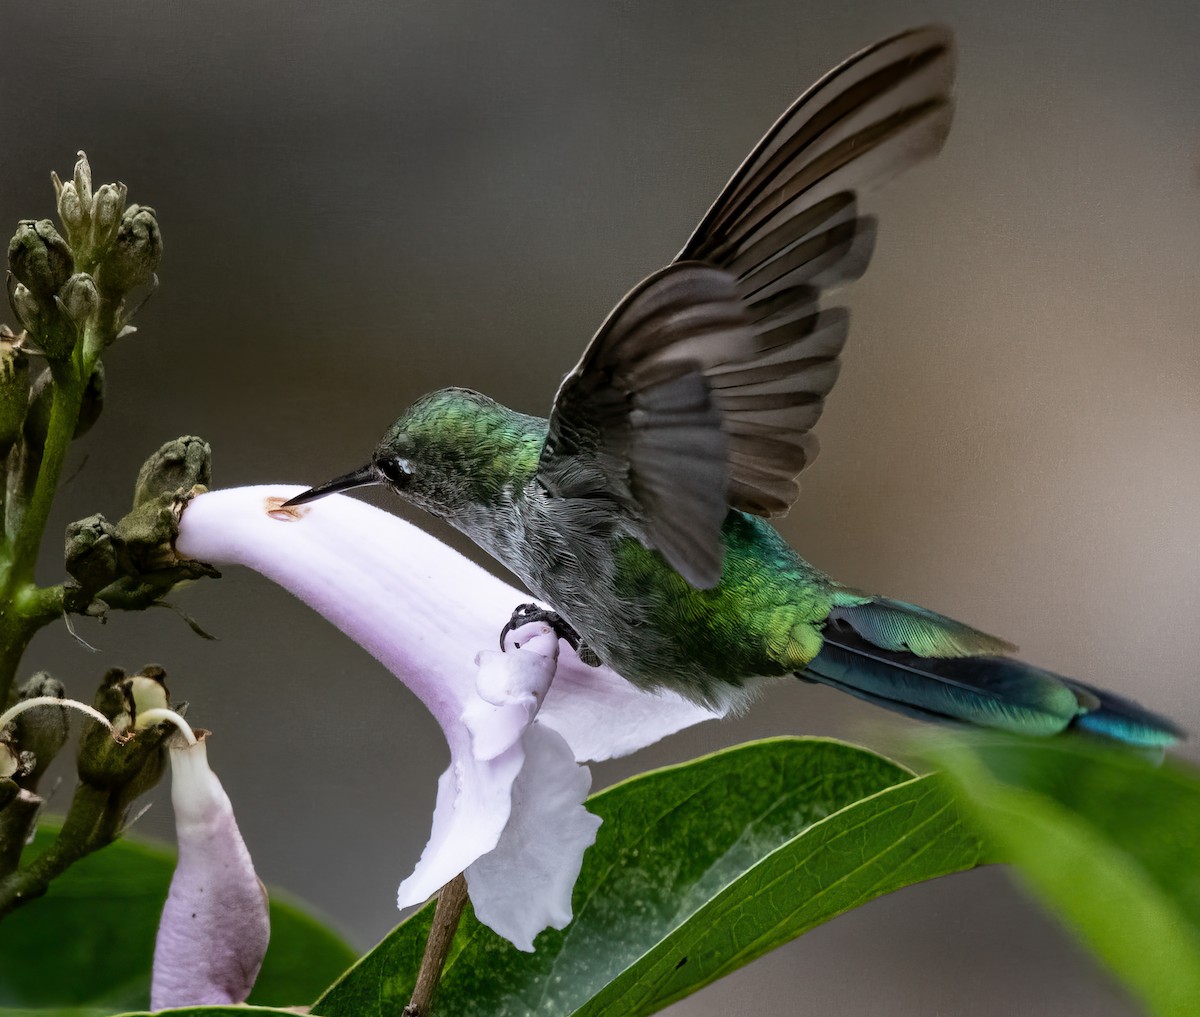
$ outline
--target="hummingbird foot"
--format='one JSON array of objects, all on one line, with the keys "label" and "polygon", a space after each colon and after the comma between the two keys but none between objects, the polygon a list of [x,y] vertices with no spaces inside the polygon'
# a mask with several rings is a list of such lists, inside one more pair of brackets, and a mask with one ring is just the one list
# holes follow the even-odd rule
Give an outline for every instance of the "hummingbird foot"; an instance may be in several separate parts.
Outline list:
[{"label": "hummingbird foot", "polygon": [[595,653],[584,643],[579,635],[561,615],[531,602],[517,606],[511,617],[501,631],[499,639],[501,651],[505,651],[505,640],[509,633],[530,623],[539,622],[547,624],[559,638],[567,642],[584,663],[594,667],[600,666],[601,662]]}]

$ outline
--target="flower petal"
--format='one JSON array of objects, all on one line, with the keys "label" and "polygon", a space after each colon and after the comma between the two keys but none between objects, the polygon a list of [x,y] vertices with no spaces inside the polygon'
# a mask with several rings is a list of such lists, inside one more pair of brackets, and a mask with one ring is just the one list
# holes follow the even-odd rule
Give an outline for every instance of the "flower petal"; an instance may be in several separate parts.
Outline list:
[{"label": "flower petal", "polygon": [[172,801],[175,813],[178,847],[178,861],[158,931],[153,965],[151,1008],[240,1003],[251,993],[270,938],[266,892],[254,871],[252,861],[238,830],[229,798],[208,765],[203,737],[192,746],[174,738],[169,750],[172,769]]},{"label": "flower petal", "polygon": [[721,718],[725,712],[698,705],[669,690],[643,691],[607,667],[594,668],[583,663],[569,647],[564,646],[553,683],[538,714],[540,722],[559,732],[571,747],[578,761],[600,761],[627,755],[697,723]]},{"label": "flower petal", "polygon": [[527,626],[520,635],[529,641],[509,652],[485,651],[478,654],[477,686],[488,690],[490,701],[477,697],[468,703],[463,714],[467,731],[460,728],[449,734],[452,762],[439,780],[431,837],[414,872],[404,882],[398,890],[398,906],[402,908],[422,902],[484,854],[494,849],[511,818],[513,785],[526,761],[522,738],[533,719],[538,704],[553,676],[559,643],[546,626]]},{"label": "flower petal", "polygon": [[601,820],[583,808],[591,783],[590,770],[575,763],[572,750],[558,733],[535,722],[522,739],[526,762],[513,788],[512,814],[496,847],[465,870],[475,915],[480,921],[524,951],[532,951],[534,937],[546,927],[563,929],[572,918],[571,897],[586,848],[594,842]]},{"label": "flower petal", "polygon": [[404,908],[422,903],[481,856],[495,848],[510,818],[513,786],[525,762],[525,751],[519,742],[491,760],[477,760],[471,752],[468,735],[463,731],[451,744],[451,764],[439,779],[430,838],[413,872],[400,886],[397,893],[397,907]]}]

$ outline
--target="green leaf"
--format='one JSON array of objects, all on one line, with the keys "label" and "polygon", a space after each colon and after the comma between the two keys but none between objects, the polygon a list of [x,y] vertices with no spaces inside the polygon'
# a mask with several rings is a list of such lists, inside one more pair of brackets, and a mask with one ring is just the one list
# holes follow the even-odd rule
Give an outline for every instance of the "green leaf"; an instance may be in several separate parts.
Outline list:
[{"label": "green leaf", "polygon": [[[835,915],[896,887],[981,863],[978,839],[963,830],[948,796],[930,778],[916,778],[896,764],[864,750],[824,739],[783,738],[749,744],[683,765],[640,776],[592,797],[588,807],[604,820],[573,893],[574,921],[564,930],[543,932],[532,955],[519,952],[465,914],[437,995],[437,1016],[618,1014],[627,1017],[651,1013]],[[331,1017],[380,1017],[397,1013],[409,999],[432,915],[429,905],[399,927],[313,1005],[313,1013]]]},{"label": "green leaf", "polygon": [[[124,838],[79,862],[53,883],[46,897],[23,906],[0,923],[0,955],[3,959],[3,974],[0,978],[0,1006],[29,1008],[52,1007],[65,1014],[68,1007],[109,1013],[148,1005],[151,964],[158,921],[175,864],[173,853],[129,838]],[[270,946],[251,1001],[276,1006],[310,1002],[354,960],[355,953],[327,927],[272,890]],[[58,832],[57,822],[41,821],[34,844],[25,850],[27,860],[46,848]]]},{"label": "green leaf", "polygon": [[1195,771],[1171,761],[1157,768],[1126,752],[1066,739],[1049,742],[986,741],[936,745],[928,754],[945,768],[956,785],[968,813],[1017,867],[1022,878],[1158,1017],[1194,1017],[1200,1007],[1200,779]]},{"label": "green leaf", "polygon": [[[232,1006],[193,1007],[158,1011],[154,1014],[169,1014],[175,1017],[244,1017],[249,1014],[282,1014],[288,1017],[296,1017],[296,1010],[261,1006],[243,1005]],[[111,1009],[90,1007],[67,1007],[48,1009],[13,1009],[0,1007],[0,1017],[109,1017],[112,1013]],[[116,1017],[151,1017],[147,1011],[122,1013]]]}]

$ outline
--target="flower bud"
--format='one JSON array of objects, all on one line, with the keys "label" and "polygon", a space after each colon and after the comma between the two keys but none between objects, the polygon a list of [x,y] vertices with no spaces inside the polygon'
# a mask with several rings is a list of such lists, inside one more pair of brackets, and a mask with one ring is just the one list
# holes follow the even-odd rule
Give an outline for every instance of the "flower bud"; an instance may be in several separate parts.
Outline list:
[{"label": "flower bud", "polygon": [[39,331],[39,325],[45,309],[43,304],[25,285],[18,283],[10,288],[10,304],[21,325],[26,330],[35,334]]},{"label": "flower bud", "polygon": [[74,271],[72,251],[47,218],[39,221],[25,220],[21,221],[9,245],[8,253],[10,270],[17,281],[23,284],[44,303],[49,303]]},{"label": "flower bud", "polygon": [[136,483],[133,503],[135,509],[163,495],[172,495],[181,490],[188,491],[199,485],[206,487],[211,484],[211,447],[201,437],[185,436],[162,445],[141,467]]},{"label": "flower bud", "polygon": [[124,212],[127,190],[124,184],[103,184],[96,190],[92,208],[92,252],[94,257],[102,257],[115,238]]},{"label": "flower bud", "polygon": [[85,153],[81,150],[77,153],[78,160],[74,168],[73,184],[85,209],[90,208],[92,201],[92,179],[90,165]]},{"label": "flower bud", "polygon": [[68,320],[59,305],[59,299],[56,295],[46,302],[21,283],[13,284],[10,277],[10,303],[21,324],[34,342],[48,358],[63,359],[72,353],[77,335],[77,330],[74,324]]},{"label": "flower bud", "polygon": [[28,357],[15,342],[15,337],[5,328],[0,328],[0,456],[4,456],[20,436],[28,407],[30,386]]},{"label": "flower bud", "polygon": [[74,249],[78,250],[87,231],[88,223],[87,211],[80,199],[79,193],[73,181],[69,181],[60,188],[57,201],[58,213],[67,235]]},{"label": "flower bud", "polygon": [[[20,784],[28,789],[35,789],[37,780],[48,767],[68,738],[69,728],[66,709],[43,706],[26,711],[11,722],[12,735],[9,743],[20,750],[22,756],[28,755],[27,773],[21,776]],[[41,670],[23,683],[18,690],[18,701],[44,697],[65,698],[65,688],[47,672]]]},{"label": "flower bud", "polygon": [[82,327],[87,320],[99,308],[100,296],[94,280],[91,276],[85,273],[76,273],[67,280],[59,294],[60,299],[67,315],[78,327]]},{"label": "flower bud", "polygon": [[124,212],[116,236],[97,272],[97,280],[102,291],[111,295],[118,295],[150,282],[162,257],[163,247],[161,236],[154,210],[146,206],[132,205]]},{"label": "flower bud", "polygon": [[114,527],[99,513],[69,524],[66,531],[65,548],[64,554],[66,571],[78,584],[80,589],[87,598],[120,578],[122,574],[119,558],[120,542],[116,535]]}]

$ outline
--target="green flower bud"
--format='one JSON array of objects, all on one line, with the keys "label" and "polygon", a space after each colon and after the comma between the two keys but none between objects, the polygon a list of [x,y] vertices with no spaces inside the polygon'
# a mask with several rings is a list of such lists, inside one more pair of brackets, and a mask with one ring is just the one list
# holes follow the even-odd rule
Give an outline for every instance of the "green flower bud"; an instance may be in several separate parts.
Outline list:
[{"label": "green flower bud", "polygon": [[97,272],[97,281],[102,291],[109,295],[119,295],[151,281],[162,256],[163,244],[154,209],[134,204],[124,212],[115,238]]},{"label": "green flower bud", "polygon": [[36,344],[49,358],[62,359],[70,355],[73,350],[77,334],[76,326],[68,320],[60,308],[57,296],[45,302],[22,283],[10,284],[10,303],[21,324]]},{"label": "green flower bud", "polygon": [[100,296],[94,280],[91,276],[85,273],[76,273],[69,278],[60,292],[59,297],[68,316],[77,326],[82,327],[99,306]]},{"label": "green flower bud", "polygon": [[10,288],[10,304],[14,313],[25,330],[32,332],[36,332],[45,310],[44,306],[32,292],[22,284],[18,283]]},{"label": "green flower bud", "polygon": [[[31,790],[35,789],[37,780],[48,767],[68,739],[69,727],[66,708],[39,707],[21,714],[11,723],[12,735],[9,741],[21,751],[22,756],[29,755],[26,772],[20,779],[21,785]],[[41,670],[23,683],[18,690],[18,701],[49,696],[61,699],[66,695],[63,684],[46,672]]]},{"label": "green flower bud", "polygon": [[207,442],[196,436],[185,436],[164,444],[141,467],[136,483],[133,503],[135,509],[163,495],[173,495],[180,490],[187,491],[198,485],[206,487],[211,484],[211,448]]},{"label": "green flower bud", "polygon": [[90,208],[92,201],[92,176],[89,162],[85,153],[81,150],[77,153],[78,160],[74,168],[73,182],[84,208]]},{"label": "green flower bud", "polygon": [[68,573],[78,584],[82,597],[90,603],[91,595],[120,578],[122,573],[119,557],[120,542],[116,535],[115,529],[101,514],[96,514],[69,524],[66,531],[65,548],[65,566]]},{"label": "green flower bud", "polygon": [[[53,383],[51,372],[46,369],[34,381],[29,397],[29,405],[24,424],[24,432],[27,442],[34,448],[41,449],[44,445],[48,431],[53,398]],[[103,362],[97,362],[84,393],[79,416],[73,436],[76,439],[84,435],[96,421],[102,412],[106,386]]]},{"label": "green flower bud", "polygon": [[0,455],[6,454],[20,436],[28,407],[30,386],[28,357],[15,342],[15,337],[6,329],[0,329]]},{"label": "green flower bud", "polygon": [[102,257],[115,238],[121,222],[126,200],[127,190],[124,184],[105,184],[96,190],[92,210],[92,252],[94,257]]},{"label": "green flower bud", "polygon": [[74,262],[70,248],[54,228],[51,220],[45,219],[40,221],[24,220],[20,222],[8,248],[9,265],[13,276],[44,303],[49,303],[74,271]]},{"label": "green flower bud", "polygon": [[88,214],[73,181],[69,181],[60,188],[57,201],[57,208],[61,222],[74,249],[78,251],[87,232],[88,222]]}]

